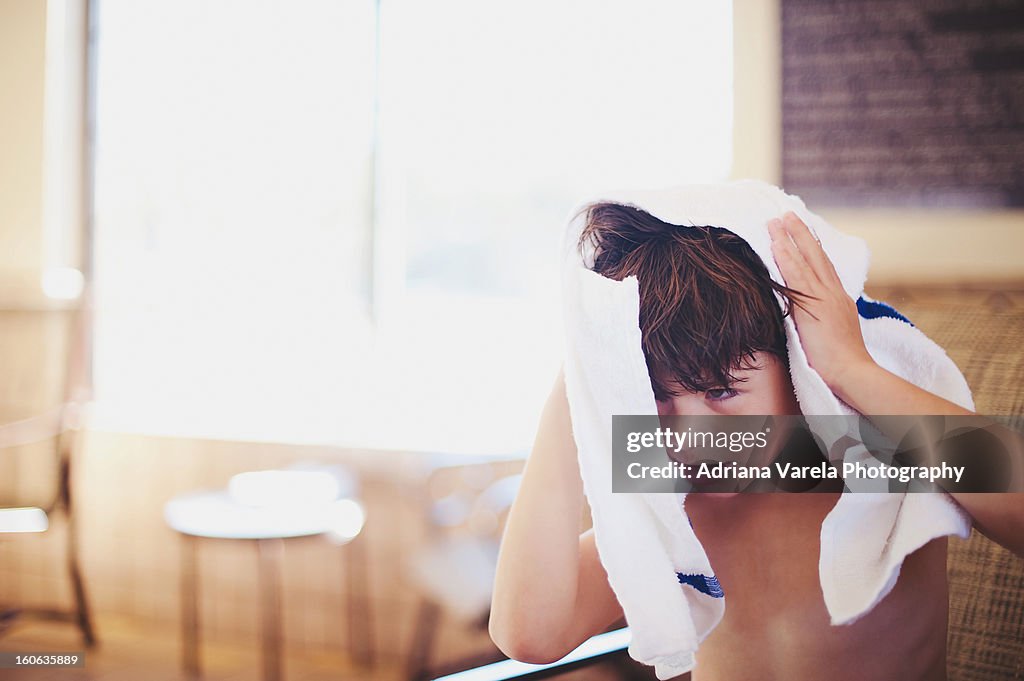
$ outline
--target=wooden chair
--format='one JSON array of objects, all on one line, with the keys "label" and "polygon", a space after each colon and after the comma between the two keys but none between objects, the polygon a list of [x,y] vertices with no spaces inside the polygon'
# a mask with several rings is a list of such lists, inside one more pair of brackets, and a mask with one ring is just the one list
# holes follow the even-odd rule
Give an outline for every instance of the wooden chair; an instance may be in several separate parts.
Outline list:
[{"label": "wooden chair", "polygon": [[[50,607],[22,607],[0,608],[0,635],[17,623],[30,618],[71,622],[77,626],[87,647],[95,646],[97,639],[88,602],[79,556],[78,521],[73,491],[74,462],[81,446],[84,414],[91,395],[90,380],[91,310],[89,292],[87,288],[74,309],[68,310],[69,320],[65,355],[60,360],[63,370],[58,372],[61,382],[57,393],[61,402],[55,407],[33,417],[0,427],[0,460],[20,451],[33,456],[47,457],[53,466],[42,466],[44,480],[33,480],[33,486],[43,494],[28,507],[45,516],[44,531],[53,519],[62,519],[66,525],[64,541],[64,565],[71,588],[73,602],[70,608]],[[0,499],[0,506],[25,506],[18,499],[18,490],[7,489],[13,499]],[[0,540],[16,541],[17,535],[4,533],[0,526]],[[40,355],[40,362],[54,361],[44,353]]]},{"label": "wooden chair", "polygon": [[[941,289],[904,291],[894,303],[943,348],[960,367],[972,389],[978,413],[1009,416],[1019,432],[1024,430],[1024,358],[1020,347],[1024,328],[1024,285],[1002,287],[997,292],[983,288],[957,290]],[[1024,561],[976,532],[966,541],[950,540],[947,564],[950,598],[947,666],[949,681],[1024,680]]]},{"label": "wooden chair", "polygon": [[[37,517],[40,513],[45,520],[40,530],[45,532],[53,518],[62,518],[66,525],[64,540],[65,567],[72,591],[73,602],[71,608],[45,607],[23,607],[0,609],[0,636],[17,623],[26,619],[39,619],[74,623],[80,630],[84,644],[88,647],[95,645],[96,639],[80,564],[77,516],[75,512],[72,482],[73,462],[81,440],[79,413],[80,405],[67,403],[45,416],[19,423],[16,429],[7,428],[7,450],[13,445],[20,447],[40,443],[51,449],[56,462],[54,478],[52,482],[52,495],[48,501],[38,506],[22,507],[22,511],[35,510]],[[12,541],[16,535],[7,533],[0,521],[0,537]],[[30,440],[25,439],[35,430],[35,436]]]},{"label": "wooden chair", "polygon": [[[439,667],[431,666],[437,628],[445,614],[474,631],[486,631],[501,528],[518,486],[520,473],[500,473],[498,469],[521,468],[521,458],[499,463],[484,457],[478,461],[465,457],[442,457],[432,465],[423,487],[426,497],[422,500],[428,521],[427,541],[407,558],[407,570],[420,598],[407,658],[405,678],[411,681],[423,681],[452,667],[453,663]],[[479,654],[455,663],[454,668],[465,668],[502,659],[500,652],[492,645]]]}]

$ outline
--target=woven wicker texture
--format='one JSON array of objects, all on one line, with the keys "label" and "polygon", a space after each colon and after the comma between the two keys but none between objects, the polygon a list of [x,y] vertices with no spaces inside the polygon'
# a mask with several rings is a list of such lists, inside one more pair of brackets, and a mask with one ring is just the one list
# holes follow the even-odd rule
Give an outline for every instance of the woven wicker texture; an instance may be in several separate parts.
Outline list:
[{"label": "woven wicker texture", "polygon": [[[909,317],[925,333],[942,346],[962,370],[973,390],[978,413],[1013,416],[1019,429],[1024,420],[1024,291],[916,290],[869,290],[874,297],[887,301]],[[1024,681],[1024,561],[974,531],[969,541],[951,540],[949,544],[948,571],[950,586],[950,601],[947,669],[950,681],[978,681],[1013,680]]]}]

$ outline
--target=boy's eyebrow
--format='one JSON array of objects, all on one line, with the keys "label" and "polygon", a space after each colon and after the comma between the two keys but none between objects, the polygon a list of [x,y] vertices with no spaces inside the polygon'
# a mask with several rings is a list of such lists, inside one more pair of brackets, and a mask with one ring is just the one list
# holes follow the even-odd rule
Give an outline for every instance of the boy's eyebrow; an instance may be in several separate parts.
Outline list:
[{"label": "boy's eyebrow", "polygon": [[[728,382],[723,385],[716,385],[711,383],[710,377],[706,380],[691,381],[688,376],[686,380],[682,380],[673,375],[670,375],[662,379],[666,383],[674,388],[678,388],[687,393],[695,393],[724,388],[730,388],[737,384],[748,382],[749,378],[745,376],[737,376],[730,373]],[[696,385],[704,384],[710,386],[699,390],[689,390],[686,386],[687,382]],[[754,367],[749,369],[739,369],[736,371],[757,371],[763,367]]]}]

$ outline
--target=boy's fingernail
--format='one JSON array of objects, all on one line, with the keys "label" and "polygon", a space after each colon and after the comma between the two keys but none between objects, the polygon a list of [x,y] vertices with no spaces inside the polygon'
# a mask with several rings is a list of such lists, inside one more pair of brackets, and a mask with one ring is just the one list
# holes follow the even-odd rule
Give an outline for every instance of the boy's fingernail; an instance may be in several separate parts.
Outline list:
[{"label": "boy's fingernail", "polygon": [[768,221],[768,227],[771,233],[775,231],[782,228],[782,222],[779,218],[774,218]]}]

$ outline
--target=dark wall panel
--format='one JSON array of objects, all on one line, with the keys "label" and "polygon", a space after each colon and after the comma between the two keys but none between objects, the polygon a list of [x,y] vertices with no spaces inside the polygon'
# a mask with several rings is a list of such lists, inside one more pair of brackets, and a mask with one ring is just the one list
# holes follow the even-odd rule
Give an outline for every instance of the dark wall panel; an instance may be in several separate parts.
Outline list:
[{"label": "dark wall panel", "polygon": [[996,207],[1024,206],[1024,0],[782,0],[783,82],[783,181],[785,188],[819,204],[851,206]]}]

